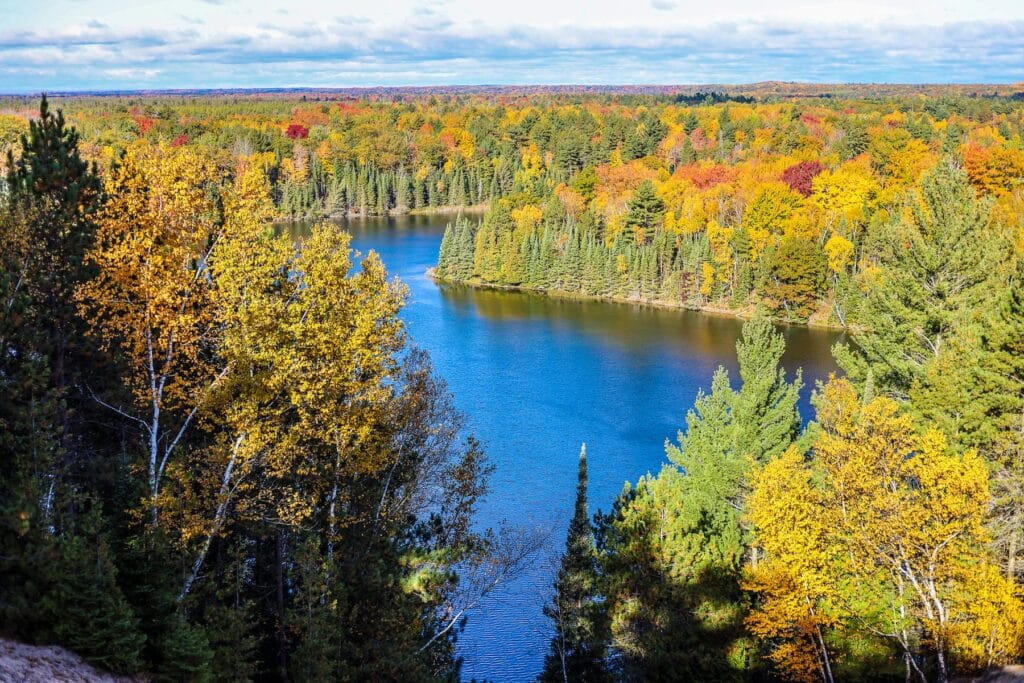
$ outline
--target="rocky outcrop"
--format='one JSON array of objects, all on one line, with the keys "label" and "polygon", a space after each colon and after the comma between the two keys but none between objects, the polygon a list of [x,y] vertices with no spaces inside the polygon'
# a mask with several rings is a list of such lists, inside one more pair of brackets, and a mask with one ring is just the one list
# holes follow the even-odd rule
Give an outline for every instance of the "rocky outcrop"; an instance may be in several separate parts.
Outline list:
[{"label": "rocky outcrop", "polygon": [[121,677],[99,670],[74,653],[56,646],[35,646],[4,639],[0,639],[0,683],[144,683],[147,679],[143,677]]}]

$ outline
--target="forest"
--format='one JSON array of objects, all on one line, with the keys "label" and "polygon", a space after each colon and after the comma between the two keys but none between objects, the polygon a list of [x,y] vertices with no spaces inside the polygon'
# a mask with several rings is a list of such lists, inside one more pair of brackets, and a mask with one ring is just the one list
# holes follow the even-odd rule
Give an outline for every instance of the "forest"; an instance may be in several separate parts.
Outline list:
[{"label": "forest", "polygon": [[[552,293],[749,314],[760,304],[781,320],[845,328],[857,324],[863,289],[869,289],[896,222],[925,238],[932,229],[927,214],[914,213],[914,194],[929,187],[935,192],[958,193],[953,201],[970,207],[976,230],[987,230],[989,222],[1018,242],[1022,205],[1024,107],[1008,99],[997,103],[980,100],[824,101],[772,104],[737,103],[706,97],[703,106],[673,104],[638,111],[634,121],[616,134],[611,116],[580,138],[576,122],[561,124],[574,130],[550,144],[532,143],[513,192],[497,198],[482,221],[457,221],[443,244],[436,273],[439,279]],[[934,177],[941,166],[956,166],[956,181],[945,182]],[[600,146],[612,135],[615,146],[610,154]],[[987,249],[990,239],[969,248]],[[967,232],[949,238],[970,239]]]},{"label": "forest", "polygon": [[406,292],[372,253],[356,265],[346,232],[324,223],[298,249],[271,225],[276,212],[267,177],[259,163],[244,163],[228,176],[210,154],[187,146],[135,144],[101,170],[83,156],[81,138],[45,101],[8,160],[0,223],[0,583],[2,634],[33,642],[61,644],[115,674],[146,671],[155,680],[427,680],[457,677],[459,662],[453,650],[464,612],[529,556],[532,541],[512,530],[480,531],[470,523],[490,470],[480,446],[464,432],[444,383],[433,373],[428,356],[413,346],[399,316]]},{"label": "forest", "polygon": [[[243,95],[75,97],[59,100],[0,99],[0,370],[0,636],[63,646],[114,673],[146,672],[155,680],[458,680],[458,634],[486,595],[536,560],[543,540],[513,525],[484,530],[474,519],[493,467],[401,318],[407,291],[375,254],[357,255],[336,219],[429,211],[453,213],[432,275],[443,282],[730,312],[746,319],[736,351],[738,375],[718,368],[665,448],[666,464],[590,510],[586,451],[580,454],[574,513],[545,613],[553,633],[541,681],[744,681],[949,680],[1024,660],[1024,102],[1008,93],[979,96],[957,90],[872,92],[850,87],[838,96],[767,91],[653,92],[468,91],[361,96]],[[833,351],[841,373],[807,388],[799,369],[784,368],[778,322],[818,324],[848,331]],[[299,248],[280,226],[298,218],[316,223]],[[796,404],[811,391],[814,417],[805,425]]]}]

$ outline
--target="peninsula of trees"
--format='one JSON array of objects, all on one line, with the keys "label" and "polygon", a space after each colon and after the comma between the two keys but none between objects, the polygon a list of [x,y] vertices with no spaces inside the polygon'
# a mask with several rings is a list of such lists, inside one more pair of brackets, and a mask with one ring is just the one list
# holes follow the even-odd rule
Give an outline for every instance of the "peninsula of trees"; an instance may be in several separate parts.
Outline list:
[{"label": "peninsula of trees", "polygon": [[873,286],[878,264],[895,231],[920,235],[914,250],[933,249],[928,235],[941,192],[978,227],[961,247],[982,257],[995,244],[1011,238],[1024,213],[1022,194],[1024,107],[1018,102],[943,99],[802,101],[774,104],[738,103],[707,98],[707,103],[673,103],[598,114],[574,108],[524,113],[522,123],[532,129],[510,191],[495,198],[483,221],[460,220],[448,230],[434,275],[443,280],[569,295],[749,313],[761,303],[778,319],[846,327],[859,321],[862,295]]}]

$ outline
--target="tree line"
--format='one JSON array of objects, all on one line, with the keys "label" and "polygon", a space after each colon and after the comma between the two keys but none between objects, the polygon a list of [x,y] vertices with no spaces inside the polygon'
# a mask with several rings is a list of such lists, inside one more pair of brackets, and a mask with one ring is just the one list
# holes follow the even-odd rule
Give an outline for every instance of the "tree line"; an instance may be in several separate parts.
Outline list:
[{"label": "tree line", "polygon": [[[893,224],[911,220],[927,178],[940,167],[957,166],[957,188],[992,234],[1016,231],[1024,215],[1024,153],[1019,106],[985,121],[971,122],[953,114],[939,120],[926,111],[917,114],[893,110],[889,101],[838,111],[817,107],[782,109],[733,103],[667,110],[636,129],[653,131],[647,146],[637,149],[624,138],[606,162],[586,163],[566,183],[550,179],[537,194],[515,192],[496,199],[484,219],[473,226],[466,220],[452,226],[440,253],[436,275],[442,279],[568,295],[749,312],[764,304],[777,318],[845,327],[856,323],[865,290],[870,289],[887,233]],[[987,244],[995,239],[979,232]]]}]

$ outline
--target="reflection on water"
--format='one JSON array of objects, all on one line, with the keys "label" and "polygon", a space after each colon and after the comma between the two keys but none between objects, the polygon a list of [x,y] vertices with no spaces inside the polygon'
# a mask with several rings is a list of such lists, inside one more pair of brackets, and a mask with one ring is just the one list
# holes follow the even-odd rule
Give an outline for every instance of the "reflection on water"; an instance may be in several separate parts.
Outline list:
[{"label": "reflection on water", "polygon": [[[450,217],[393,218],[346,222],[357,251],[377,250],[390,271],[409,286],[410,300],[402,315],[416,344],[430,351],[437,372],[446,379],[473,432],[482,439],[495,468],[490,494],[480,507],[479,522],[486,527],[506,522],[559,528],[552,552],[562,545],[575,491],[576,460],[580,442],[588,442],[591,509],[608,508],[624,483],[661,467],[666,437],[674,440],[700,387],[708,388],[713,370],[722,363],[735,374],[735,345],[742,323],[730,317],[632,305],[550,298],[522,293],[434,284],[424,273],[435,262],[444,225]],[[527,681],[539,671],[547,648],[548,627],[540,609],[550,590],[551,566],[543,563],[472,614],[459,642],[465,677],[501,681]],[[808,388],[835,369],[829,347],[840,338],[835,333],[798,327],[783,327],[788,344],[784,364],[789,371],[802,366]],[[299,239],[309,226],[294,225],[283,228]],[[801,413],[809,417],[809,390],[801,398]]]},{"label": "reflection on water", "polygon": [[[553,325],[564,326],[579,333],[596,336],[613,341],[639,354],[669,343],[679,353],[695,357],[716,357],[733,353],[740,334],[742,322],[731,316],[633,304],[541,296],[515,291],[475,288],[462,285],[444,283],[439,286],[442,296],[462,315],[477,315],[496,320],[543,319]],[[783,362],[789,369],[809,364],[817,368],[822,360],[831,367],[831,357],[821,358],[822,351],[828,348],[822,341],[837,341],[842,338],[840,334],[796,326],[779,325],[779,329],[786,338],[787,349]]]}]

